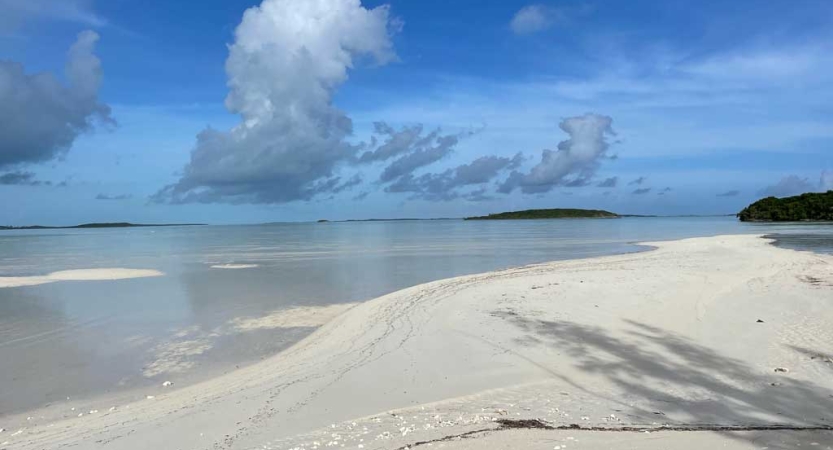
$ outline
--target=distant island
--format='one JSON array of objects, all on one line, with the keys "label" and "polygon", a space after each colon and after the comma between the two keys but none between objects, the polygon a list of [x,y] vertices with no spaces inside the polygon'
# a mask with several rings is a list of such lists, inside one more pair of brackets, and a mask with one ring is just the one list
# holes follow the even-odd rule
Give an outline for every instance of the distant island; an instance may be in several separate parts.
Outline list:
[{"label": "distant island", "polygon": [[464,220],[511,220],[534,219],[555,219],[578,218],[617,218],[622,217],[617,214],[608,211],[600,210],[570,209],[534,209],[528,210],[498,213],[485,216],[468,217]]},{"label": "distant island", "polygon": [[0,230],[26,230],[49,229],[78,229],[101,228],[115,228],[138,227],[159,227],[182,226],[201,226],[206,224],[194,223],[170,224],[136,224],[124,222],[118,222],[114,223],[89,223],[71,226],[43,226],[39,225],[25,226],[0,226]]},{"label": "distant island", "polygon": [[796,196],[783,198],[769,197],[759,200],[743,209],[737,216],[740,221],[749,222],[803,221],[833,221],[833,190],[822,193],[807,193]]}]

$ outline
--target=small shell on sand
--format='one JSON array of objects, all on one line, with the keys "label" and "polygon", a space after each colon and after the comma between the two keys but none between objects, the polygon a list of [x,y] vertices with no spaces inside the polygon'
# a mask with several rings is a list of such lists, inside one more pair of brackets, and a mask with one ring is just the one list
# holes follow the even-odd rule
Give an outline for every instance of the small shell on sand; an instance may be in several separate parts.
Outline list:
[{"label": "small shell on sand", "polygon": [[260,266],[257,264],[216,264],[209,267],[216,269],[240,269],[255,268]]},{"label": "small shell on sand", "polygon": [[170,381],[166,381],[162,383],[163,388],[164,387],[168,387],[173,385],[174,384]]}]

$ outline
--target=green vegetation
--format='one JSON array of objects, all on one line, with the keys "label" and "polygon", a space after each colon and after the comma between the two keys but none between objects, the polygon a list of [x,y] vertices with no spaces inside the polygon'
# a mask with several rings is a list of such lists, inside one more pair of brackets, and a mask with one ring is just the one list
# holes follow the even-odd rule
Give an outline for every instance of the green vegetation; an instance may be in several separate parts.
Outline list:
[{"label": "green vegetation", "polygon": [[487,216],[473,217],[469,217],[464,220],[507,220],[530,219],[553,219],[576,218],[620,218],[617,214],[602,210],[568,209],[535,209],[528,210],[491,214]]},{"label": "green vegetation", "polygon": [[0,226],[0,230],[18,230],[41,229],[76,229],[99,228],[113,228],[136,227],[155,227],[178,226],[190,226],[205,225],[203,224],[190,223],[180,224],[135,224],[124,222],[118,222],[116,223],[89,223],[72,226],[43,226],[39,225],[25,226]]},{"label": "green vegetation", "polygon": [[741,221],[761,222],[778,221],[833,221],[833,190],[825,193],[806,193],[798,196],[782,198],[770,197],[759,200],[743,209],[737,216]]}]

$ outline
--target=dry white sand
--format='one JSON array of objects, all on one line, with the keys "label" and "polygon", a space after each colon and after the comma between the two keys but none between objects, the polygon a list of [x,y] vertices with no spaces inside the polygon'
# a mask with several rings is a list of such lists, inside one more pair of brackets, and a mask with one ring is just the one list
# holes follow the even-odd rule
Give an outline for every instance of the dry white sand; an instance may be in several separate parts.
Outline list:
[{"label": "dry white sand", "polygon": [[16,287],[37,285],[61,281],[91,281],[114,280],[160,276],[165,275],[161,272],[156,270],[144,269],[112,268],[100,268],[96,269],[83,269],[59,271],[40,276],[6,277],[0,277],[0,288]]},{"label": "dry white sand", "polygon": [[[724,236],[657,243],[658,250],[645,253],[551,263],[428,283],[365,302],[336,317],[300,343],[273,358],[223,376],[114,409],[44,424],[17,417],[0,418],[2,447],[26,449],[56,448],[109,449],[430,448],[545,448],[549,449],[642,448],[830,448],[833,444],[831,431],[805,430],[768,431],[758,427],[830,428],[833,416],[833,257],[774,248],[756,236]],[[511,429],[538,423],[550,427],[579,426],[584,430]],[[681,430],[735,429],[727,431],[658,431],[663,427]],[[621,430],[630,427],[639,431],[592,431],[588,428]]]}]

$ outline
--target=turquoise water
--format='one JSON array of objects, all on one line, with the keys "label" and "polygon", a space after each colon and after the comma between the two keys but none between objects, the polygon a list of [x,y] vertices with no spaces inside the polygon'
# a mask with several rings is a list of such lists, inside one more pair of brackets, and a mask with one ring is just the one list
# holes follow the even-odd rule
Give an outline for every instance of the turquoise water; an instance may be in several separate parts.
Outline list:
[{"label": "turquoise water", "polygon": [[[749,225],[725,218],[630,218],[607,220],[475,221],[448,220],[111,229],[10,231],[0,233],[0,276],[40,275],[59,270],[115,267],[156,269],[166,273],[163,277],[110,281],[59,282],[37,286],[0,289],[0,416],[67,399],[130,392],[171,380],[180,385],[192,383],[276,353],[313,331],[303,327],[238,331],[231,325],[241,318],[254,318],[293,306],[311,306],[360,301],[428,281],[538,262],[639,251],[634,242],[720,234],[769,233],[819,235],[832,228]],[[236,270],[210,268],[218,264],[250,264],[258,267]],[[780,245],[791,246],[788,237]]]}]

